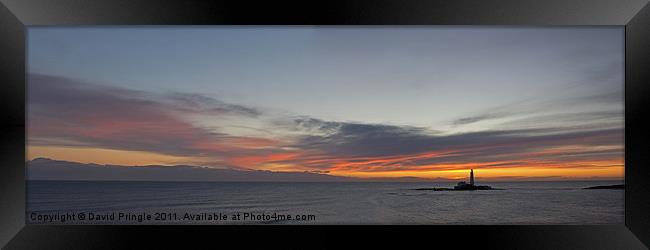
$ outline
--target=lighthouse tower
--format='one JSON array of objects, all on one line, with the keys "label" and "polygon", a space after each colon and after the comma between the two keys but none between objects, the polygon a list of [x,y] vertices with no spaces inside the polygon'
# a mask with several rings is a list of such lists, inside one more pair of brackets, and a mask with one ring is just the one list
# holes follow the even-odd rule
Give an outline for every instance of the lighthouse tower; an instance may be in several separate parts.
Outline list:
[{"label": "lighthouse tower", "polygon": [[474,185],[474,178],[473,169],[471,169],[470,176],[470,185]]}]

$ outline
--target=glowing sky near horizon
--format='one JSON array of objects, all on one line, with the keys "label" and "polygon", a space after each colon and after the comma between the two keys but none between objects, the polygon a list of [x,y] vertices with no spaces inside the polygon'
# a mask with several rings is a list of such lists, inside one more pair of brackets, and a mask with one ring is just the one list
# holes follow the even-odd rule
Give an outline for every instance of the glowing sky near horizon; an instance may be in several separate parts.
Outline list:
[{"label": "glowing sky near horizon", "polygon": [[516,28],[494,27],[320,27],[298,26],[294,27],[111,27],[99,28],[33,27],[28,29],[28,97],[28,160],[40,157],[88,163],[131,165],[164,164],[185,164],[224,168],[258,169],[278,171],[307,171],[357,177],[394,177],[407,176],[453,178],[465,177],[467,168],[477,169],[483,177],[622,178],[624,169],[623,116],[623,27],[534,27]]}]

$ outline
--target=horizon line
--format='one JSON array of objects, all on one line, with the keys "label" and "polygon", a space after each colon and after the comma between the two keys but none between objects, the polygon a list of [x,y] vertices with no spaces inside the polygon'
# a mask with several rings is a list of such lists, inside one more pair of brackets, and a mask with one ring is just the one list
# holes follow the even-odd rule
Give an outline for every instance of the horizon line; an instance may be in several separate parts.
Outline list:
[{"label": "horizon line", "polygon": [[[255,169],[218,168],[196,165],[181,164],[173,165],[156,164],[142,165],[127,165],[113,164],[87,163],[56,159],[45,157],[36,157],[30,160],[25,159],[26,167],[29,167],[29,163],[39,159],[57,162],[61,162],[84,165],[92,165],[112,167],[146,168],[149,167],[183,167],[196,168],[208,170],[225,170],[241,172],[260,172],[276,174],[307,174],[317,176],[339,178],[344,179],[321,180],[311,181],[277,181],[259,180],[245,181],[235,180],[231,181],[225,180],[147,180],[131,180],[127,179],[105,180],[81,179],[62,179],[58,180],[50,179],[30,179],[27,175],[25,180],[48,181],[136,181],[159,182],[446,182],[455,182],[468,179],[464,177],[456,178],[432,177],[404,176],[370,177],[360,177],[354,176],[336,175],[325,172],[303,171],[279,171]],[[625,181],[625,177],[602,177],[598,176],[590,177],[581,177],[577,178],[558,176],[539,176],[535,177],[515,176],[481,177],[474,177],[481,182],[546,182],[579,181]],[[473,168],[468,168],[467,170],[468,174]]]}]

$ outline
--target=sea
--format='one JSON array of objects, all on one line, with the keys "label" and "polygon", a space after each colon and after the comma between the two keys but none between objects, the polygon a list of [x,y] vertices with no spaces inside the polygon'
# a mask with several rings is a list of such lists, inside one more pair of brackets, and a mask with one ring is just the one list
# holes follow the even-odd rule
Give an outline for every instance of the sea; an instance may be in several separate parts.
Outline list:
[{"label": "sea", "polygon": [[26,219],[28,224],[295,224],[433,224],[489,225],[502,224],[527,225],[552,224],[624,224],[624,190],[586,190],[582,188],[593,186],[623,184],[623,181],[559,181],[478,183],[503,190],[447,191],[414,190],[418,188],[443,187],[452,187],[454,183],[386,182],[164,182],[112,181],[38,181],[32,180],[27,182],[27,200]]}]

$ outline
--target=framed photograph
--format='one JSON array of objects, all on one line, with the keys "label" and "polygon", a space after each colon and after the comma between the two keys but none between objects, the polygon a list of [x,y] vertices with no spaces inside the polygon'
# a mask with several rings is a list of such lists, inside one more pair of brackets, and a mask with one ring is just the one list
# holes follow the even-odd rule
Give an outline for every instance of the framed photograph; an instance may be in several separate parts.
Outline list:
[{"label": "framed photograph", "polygon": [[650,10],[646,1],[383,1],[272,2],[200,1],[2,1],[0,8],[0,62],[2,81],[3,137],[0,245],[7,249],[185,248],[241,246],[297,248],[340,247],[342,240],[377,246],[440,245],[505,249],[646,249],[650,242],[650,208],[646,143],[650,138],[645,120],[649,78]]}]

